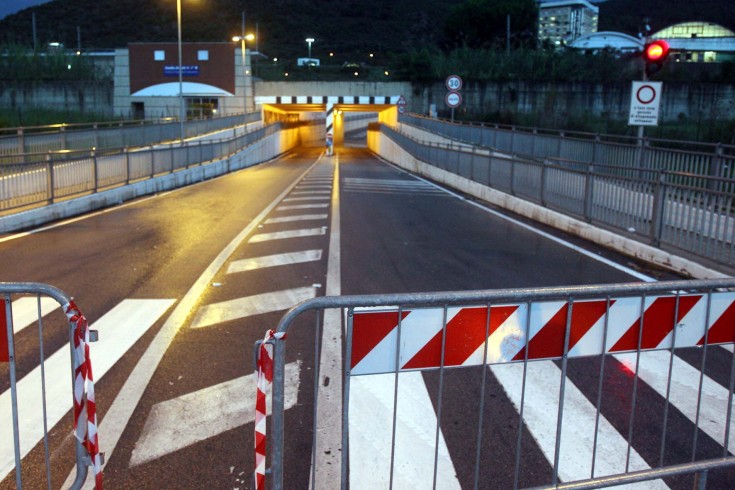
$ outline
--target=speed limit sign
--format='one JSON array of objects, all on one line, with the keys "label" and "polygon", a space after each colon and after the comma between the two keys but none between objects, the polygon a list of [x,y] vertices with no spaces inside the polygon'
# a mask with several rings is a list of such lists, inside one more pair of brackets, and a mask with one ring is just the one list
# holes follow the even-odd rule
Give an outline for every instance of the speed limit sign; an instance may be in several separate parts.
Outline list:
[{"label": "speed limit sign", "polygon": [[450,75],[446,80],[445,84],[449,91],[457,91],[461,89],[463,83],[461,78],[457,75]]}]

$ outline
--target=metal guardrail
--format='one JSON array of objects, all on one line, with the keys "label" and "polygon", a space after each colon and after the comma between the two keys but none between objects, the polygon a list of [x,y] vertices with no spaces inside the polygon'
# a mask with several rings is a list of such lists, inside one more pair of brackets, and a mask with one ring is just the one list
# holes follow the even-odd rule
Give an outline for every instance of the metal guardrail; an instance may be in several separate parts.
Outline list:
[{"label": "metal guardrail", "polygon": [[[0,363],[7,363],[7,369],[1,364],[3,373],[8,376],[8,381],[2,381],[3,391],[0,395],[0,423],[4,424],[3,431],[12,429],[12,446],[9,437],[3,439],[3,448],[0,452],[0,481],[12,471],[14,461],[16,489],[23,487],[21,460],[42,440],[45,465],[46,488],[52,489],[51,460],[49,449],[49,432],[75,404],[75,374],[79,366],[74,347],[74,335],[75,323],[68,320],[63,308],[71,303],[71,299],[66,293],[50,285],[35,283],[0,283],[0,297],[3,301],[0,311]],[[62,348],[51,356],[45,357],[44,340],[53,335],[45,324],[57,325],[48,317],[54,312],[62,318],[68,331],[69,353]],[[89,453],[79,439],[74,438],[76,473],[72,488],[79,489],[85,482],[89,466],[93,465]],[[19,359],[26,359],[35,352],[40,356],[40,365],[18,382],[17,369]],[[71,366],[71,376],[67,391],[57,385],[48,385],[46,380],[58,378],[58,373],[66,372]],[[25,328],[34,326],[38,327],[35,334]],[[96,341],[96,332],[92,332],[91,340]],[[19,352],[17,346],[22,346],[23,350]],[[21,412],[23,422],[18,421]]]},{"label": "metal guardrail", "polygon": [[659,169],[589,163],[553,158],[539,160],[504,154],[489,148],[448,145],[420,142],[383,124],[379,130],[420,161],[484,185],[591,223],[605,226],[657,247],[667,246],[729,266],[735,265],[735,180]]},{"label": "metal guardrail", "polygon": [[53,203],[59,199],[81,194],[98,192],[103,189],[147,179],[211,161],[225,158],[262,139],[278,132],[285,123],[275,123],[258,129],[226,139],[185,143],[183,146],[175,143],[154,148],[131,150],[124,148],[70,154],[59,160],[49,153],[42,161],[18,164],[0,164],[0,211],[32,205]]},{"label": "metal guardrail", "polygon": [[[56,125],[37,127],[29,127],[0,130],[0,162],[17,163],[32,161],[37,154],[46,154],[50,152],[64,152],[82,150],[130,147],[141,147],[166,141],[178,140],[180,136],[180,125],[175,120],[165,121],[141,121],[133,122]],[[259,121],[261,117],[260,111],[252,113],[198,120],[189,120],[184,123],[184,137],[188,138],[236,126]]]},{"label": "metal guardrail", "polygon": [[[398,405],[413,401],[401,399],[400,377],[415,370],[438,372],[439,386],[434,406],[437,415],[432,488],[437,487],[439,433],[446,424],[466,435],[462,446],[475,445],[475,450],[464,450],[465,458],[453,459],[457,473],[474,482],[474,488],[485,488],[490,480],[499,488],[520,487],[522,434],[525,428],[524,407],[537,417],[541,413],[556,425],[553,456],[546,455],[554,470],[548,488],[599,488],[694,473],[698,488],[705,488],[707,473],[735,465],[735,458],[729,456],[735,362],[731,355],[726,402],[704,417],[703,406],[712,404],[703,397],[703,377],[699,377],[695,407],[691,408],[693,430],[691,452],[681,447],[678,430],[669,426],[678,400],[670,400],[670,387],[679,381],[672,365],[676,352],[695,350],[701,354],[701,371],[714,344],[735,342],[732,314],[722,313],[735,304],[735,279],[714,280],[451,292],[319,297],[302,302],[285,313],[267,344],[273,345],[272,418],[269,431],[270,471],[265,473],[272,489],[292,488],[293,483],[284,482],[284,469],[304,452],[285,453],[285,434],[305,430],[304,421],[295,416],[291,426],[284,416],[286,346],[295,326],[302,341],[312,317],[314,345],[319,346],[322,321],[330,310],[339,310],[333,317],[346,319],[344,378],[342,394],[342,448],[331,447],[341,458],[341,488],[347,488],[350,470],[362,460],[350,460],[350,395],[354,377],[383,373],[394,376],[391,382],[392,413],[375,415],[392,422],[392,434],[383,439],[391,445],[371,454],[389,474],[371,475],[378,482],[395,484],[394,473],[402,470],[395,449]],[[559,482],[566,389],[571,389],[567,376],[569,358],[593,356],[600,361],[596,382],[598,393],[591,424],[575,420],[573,432],[591,441],[589,459],[582,463],[575,447],[576,462],[589,470],[589,480]],[[663,411],[647,419],[648,433],[661,435],[655,463],[643,462],[632,447],[636,406],[644,402],[639,379],[648,355],[667,365]],[[519,365],[512,379],[519,392],[512,396],[518,415],[516,434],[498,442],[491,437],[487,406],[494,395],[487,380],[490,370],[470,371],[470,366],[490,366],[497,378],[496,364]],[[603,432],[602,398],[627,399],[626,445],[619,445],[619,473],[605,475],[594,463],[608,449],[597,435]],[[443,410],[444,379],[459,383],[475,397],[465,405],[477,408],[477,416]],[[619,384],[606,385],[605,362],[613,362],[613,355],[630,370],[631,393],[621,393]],[[536,360],[553,360],[561,372],[557,386],[530,381]],[[509,451],[509,439],[515,439],[515,469],[511,475],[486,460],[491,450]],[[557,391],[556,407],[531,407],[529,391]],[[719,455],[698,456],[701,430],[718,443]],[[318,392],[315,393],[312,433],[312,459],[318,443]],[[418,457],[419,445],[411,441],[410,458]],[[314,371],[313,387],[321,383],[319,368]],[[377,425],[361,420],[369,431],[376,430]]]},{"label": "metal guardrail", "polygon": [[649,138],[645,138],[566,131],[560,131],[476,123],[457,123],[415,115],[400,115],[399,121],[463,142],[493,149],[502,152],[536,158],[549,158],[571,160],[578,162],[680,172],[712,177],[735,178],[735,145],[729,145]]}]

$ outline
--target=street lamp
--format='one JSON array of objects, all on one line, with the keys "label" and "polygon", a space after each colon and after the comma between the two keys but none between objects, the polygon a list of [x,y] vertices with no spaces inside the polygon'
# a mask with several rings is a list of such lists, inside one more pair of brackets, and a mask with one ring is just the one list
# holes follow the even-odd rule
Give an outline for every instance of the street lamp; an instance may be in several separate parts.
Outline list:
[{"label": "street lamp", "polygon": [[182,55],[182,27],[181,16],[182,18],[181,0],[177,0],[177,17],[178,39],[178,70],[179,88],[180,110],[179,116],[180,128],[180,144],[183,145],[184,139],[184,123],[185,113],[183,93],[183,78]]},{"label": "street lamp", "polygon": [[241,61],[243,69],[244,76],[243,83],[243,90],[244,104],[243,108],[244,112],[247,112],[248,106],[247,102],[248,90],[248,81],[249,71],[247,66],[246,51],[246,41],[252,41],[256,38],[253,34],[249,34],[245,35],[243,30],[243,35],[239,36],[235,36],[231,39],[235,42],[241,42]]},{"label": "street lamp", "polygon": [[305,41],[307,42],[308,46],[308,52],[309,56],[307,57],[311,58],[311,46],[315,39],[310,37],[311,38],[306,38]]}]

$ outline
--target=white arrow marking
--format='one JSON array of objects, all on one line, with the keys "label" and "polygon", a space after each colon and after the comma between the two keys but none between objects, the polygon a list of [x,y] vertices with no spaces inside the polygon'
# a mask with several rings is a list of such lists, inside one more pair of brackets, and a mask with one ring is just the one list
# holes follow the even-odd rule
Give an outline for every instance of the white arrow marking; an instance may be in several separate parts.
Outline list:
[{"label": "white arrow marking", "polygon": [[[254,421],[256,375],[254,373],[187,394],[177,398],[159,403],[153,406],[131,456],[130,467],[148,462]],[[300,379],[300,361],[285,365],[285,393],[284,408],[288,409],[296,404]],[[267,412],[271,413],[271,397],[267,396]]]},{"label": "white arrow marking", "polygon": [[[90,345],[94,378],[99,380],[158,319],[176,300],[166,299],[164,300],[125,300],[107,313],[90,327],[99,331],[99,341]],[[48,429],[53,428],[72,407],[73,403],[71,372],[71,360],[69,347],[65,345],[45,361],[47,412]],[[17,389],[19,404],[19,417],[21,457],[25,456],[43,437],[43,417],[41,391],[41,370],[39,366],[18,382]],[[2,423],[0,427],[0,440],[8,442],[0,445],[0,481],[15,467],[13,444],[9,442],[13,440],[12,424]],[[0,421],[12,421],[10,390],[6,390],[0,397]],[[71,432],[72,426],[67,428]]]},{"label": "white arrow marking", "polygon": [[[38,320],[38,297],[22,297],[12,303],[14,333],[18,333]],[[41,316],[44,316],[56,309],[61,307],[57,301],[47,296],[41,296]]]},{"label": "white arrow marking", "polygon": [[259,314],[285,310],[304,300],[313,298],[315,294],[315,287],[304,287],[249,296],[203,306],[198,311],[196,316],[192,322],[191,328],[201,328],[227,321],[239,319]]},{"label": "white arrow marking", "polygon": [[228,266],[227,274],[253,270],[270,267],[285,265],[291,265],[301,263],[317,261],[321,260],[322,254],[322,250],[310,250],[258,257],[234,261]]}]

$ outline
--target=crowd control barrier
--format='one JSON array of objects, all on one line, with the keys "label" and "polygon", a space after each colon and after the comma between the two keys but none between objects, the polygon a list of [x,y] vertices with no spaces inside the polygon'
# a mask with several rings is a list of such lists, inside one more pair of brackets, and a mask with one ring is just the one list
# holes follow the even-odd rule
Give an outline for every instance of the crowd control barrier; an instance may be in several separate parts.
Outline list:
[{"label": "crowd control barrier", "polygon": [[[286,443],[299,431],[312,431],[312,470],[320,436],[317,406],[322,402],[315,387],[312,428],[302,419],[284,418],[286,351],[290,338],[313,323],[317,359],[322,320],[337,310],[344,329],[343,372],[342,387],[340,469],[330,488],[355,488],[349,474],[368,459],[384,457],[385,482],[373,473],[359,488],[407,488],[397,482],[403,467],[397,462],[396,443],[399,406],[412,401],[402,399],[401,377],[420,370],[423,380],[437,380],[431,411],[436,413],[436,426],[431,432],[433,469],[425,488],[449,488],[440,478],[440,441],[444,428],[459,426],[461,456],[452,458],[460,484],[450,488],[598,488],[641,482],[657,484],[695,480],[695,488],[706,488],[708,474],[733,482],[731,425],[735,374],[735,279],[452,292],[319,297],[295,305],[255,348],[259,398],[256,413],[256,455],[255,488],[295,488],[295,482],[284,481],[284,469],[297,458],[309,457],[303,447],[291,450]],[[372,432],[375,426],[361,427],[349,419],[358,406],[350,396],[368,376],[382,376],[393,386],[384,407],[393,407],[385,419],[392,422],[392,433],[365,458],[350,457],[351,441],[357,431]],[[520,464],[540,436],[529,437],[536,416],[550,419],[546,460],[551,471]],[[571,481],[564,476],[560,455],[570,445],[567,436],[588,440],[590,453],[578,454],[574,462],[584,466],[586,475]],[[701,368],[687,401],[693,416],[685,425],[675,390],[688,381],[680,378],[681,355],[689,359],[686,370]],[[620,443],[614,474],[601,469],[610,449],[602,434],[615,422]],[[654,356],[664,366],[658,403],[652,403],[649,363]],[[721,360],[720,399],[711,399],[706,385],[713,370],[709,358]],[[579,383],[587,383],[586,417],[583,421],[571,399]],[[533,373],[543,365],[558,371],[555,381],[538,382]],[[536,407],[534,389],[557,396],[554,406]],[[272,416],[266,430],[265,393],[272,378]],[[504,414],[497,400],[505,389],[516,408]],[[513,394],[507,385],[498,385],[500,369],[512,369]],[[420,444],[409,439],[408,459],[418,460]],[[637,455],[637,444],[647,445],[645,462]],[[322,384],[318,364],[314,371],[314,387]],[[312,471],[310,488],[316,487]],[[645,414],[645,432],[640,429]]]},{"label": "crowd control barrier", "polygon": [[[36,467],[30,468],[31,482],[28,486],[35,488],[52,488],[52,460],[68,463],[63,454],[50,454],[50,430],[71,411],[73,415],[73,426],[76,475],[71,488],[78,489],[84,484],[90,465],[95,476],[95,488],[102,489],[101,467],[103,456],[99,449],[94,391],[89,343],[97,340],[96,332],[89,330],[87,320],[67,294],[53,286],[37,283],[0,283],[0,296],[3,300],[0,316],[0,373],[7,376],[0,379],[0,440],[0,482],[14,471],[16,488],[22,488],[24,471],[21,462],[30,453],[31,465],[42,458],[45,462],[45,475]],[[47,357],[48,344],[57,344],[60,338],[65,346],[68,337],[69,352],[63,347]],[[66,384],[66,375],[71,372],[71,384]],[[63,476],[69,469],[64,463]]]}]

